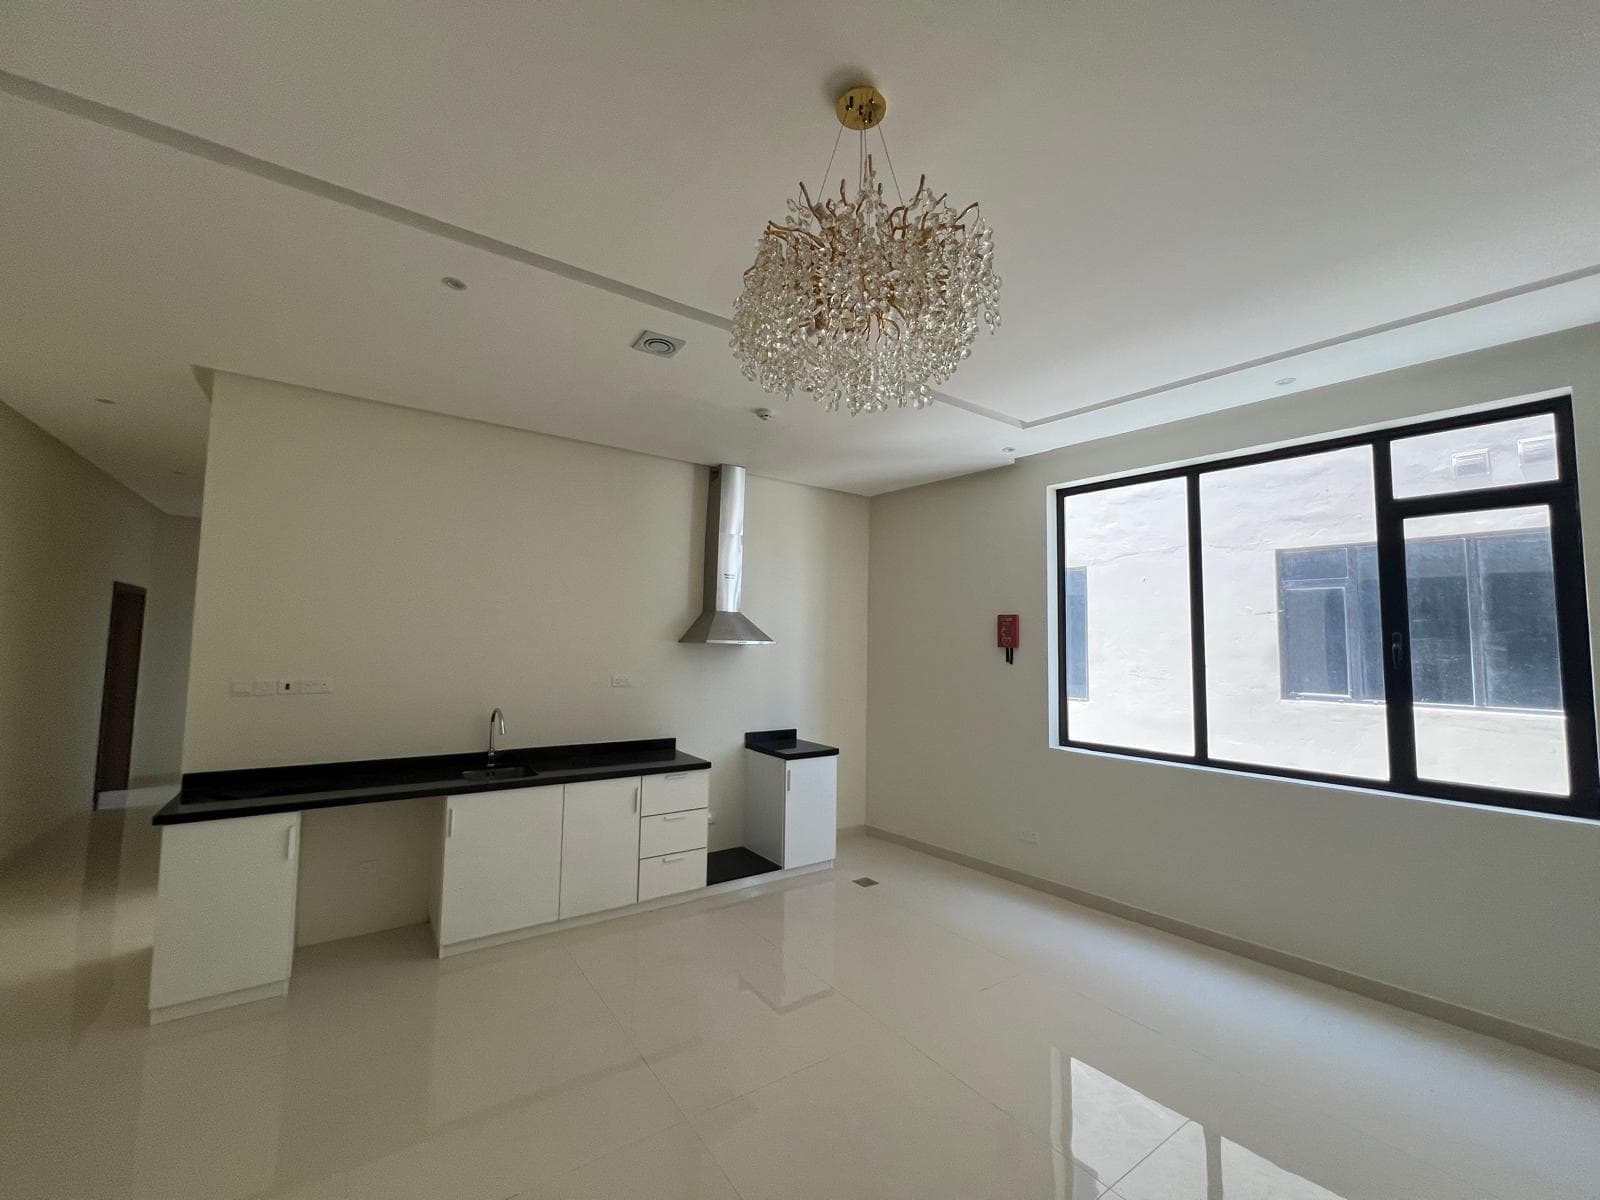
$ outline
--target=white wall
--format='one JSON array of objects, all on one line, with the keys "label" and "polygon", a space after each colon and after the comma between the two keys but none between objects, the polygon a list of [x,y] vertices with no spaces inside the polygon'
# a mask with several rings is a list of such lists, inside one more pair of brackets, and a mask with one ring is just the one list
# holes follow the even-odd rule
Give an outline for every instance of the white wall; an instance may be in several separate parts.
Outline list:
[{"label": "white wall", "polygon": [[[1060,484],[1563,388],[1574,391],[1583,501],[1591,532],[1600,526],[1600,330],[1591,327],[1023,460],[1011,468],[874,498],[871,527],[869,824],[1562,1036],[1600,1047],[1600,824],[1070,752],[1050,747],[1047,633],[1047,489]],[[1019,611],[1024,641],[1012,667],[993,646],[994,613]],[[1589,578],[1600,579],[1600,536],[1591,535],[1586,553]]]},{"label": "white wall", "polygon": [[130,783],[136,786],[177,778],[180,762],[192,564],[186,570],[181,546],[195,537],[195,521],[164,515],[6,406],[0,404],[0,860],[91,804],[112,583],[119,580],[148,588]]},{"label": "white wall", "polygon": [[[711,759],[712,848],[740,844],[744,731],[785,725],[841,747],[838,820],[848,826],[864,819],[865,769],[867,502],[857,497],[759,478],[748,481],[744,610],[777,641],[766,647],[681,646],[676,640],[699,611],[707,472],[693,465],[235,376],[218,375],[214,387],[185,748],[185,770],[479,750],[485,746],[488,711],[503,707],[511,746],[675,735],[684,750]],[[301,940],[319,940],[424,918],[427,876],[414,815],[401,803],[336,817],[316,813],[305,823]],[[328,695],[230,698],[230,679],[329,678]],[[632,676],[632,689],[610,687],[614,672]]]}]

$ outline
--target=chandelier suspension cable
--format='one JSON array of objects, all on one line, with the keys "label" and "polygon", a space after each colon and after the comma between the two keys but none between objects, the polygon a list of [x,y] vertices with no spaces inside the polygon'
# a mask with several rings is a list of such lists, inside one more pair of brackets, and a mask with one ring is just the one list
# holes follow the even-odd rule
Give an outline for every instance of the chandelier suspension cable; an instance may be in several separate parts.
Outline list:
[{"label": "chandelier suspension cable", "polygon": [[886,137],[881,122],[877,127],[884,152],[886,163],[889,169],[899,203],[904,206],[905,202],[894,169],[891,156],[887,145]]},{"label": "chandelier suspension cable", "polygon": [[831,170],[845,127],[841,124],[826,166],[821,176],[818,192],[818,196],[826,196],[829,186],[829,181]]}]

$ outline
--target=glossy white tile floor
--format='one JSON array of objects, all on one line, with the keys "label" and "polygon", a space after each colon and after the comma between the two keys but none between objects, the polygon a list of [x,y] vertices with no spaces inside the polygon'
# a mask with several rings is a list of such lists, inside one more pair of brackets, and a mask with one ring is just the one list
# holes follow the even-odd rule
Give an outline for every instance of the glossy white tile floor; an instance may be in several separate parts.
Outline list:
[{"label": "glossy white tile floor", "polygon": [[[838,870],[762,894],[705,901],[437,963],[420,927],[301,951],[290,999],[152,1028],[144,1023],[156,843],[145,811],[109,812],[64,830],[0,877],[0,1195],[9,1200],[316,1198],[771,1198],[1106,1197],[1110,1200],[1416,1200],[1600,1196],[1600,1076],[1027,891],[870,838],[846,838]],[[860,889],[849,880],[869,873],[882,886]]]}]

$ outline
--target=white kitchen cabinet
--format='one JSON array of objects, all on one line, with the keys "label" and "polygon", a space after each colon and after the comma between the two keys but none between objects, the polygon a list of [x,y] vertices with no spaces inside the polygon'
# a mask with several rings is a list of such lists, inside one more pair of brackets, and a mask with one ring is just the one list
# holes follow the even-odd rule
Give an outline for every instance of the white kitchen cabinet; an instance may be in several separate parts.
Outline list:
[{"label": "white kitchen cabinet", "polygon": [[549,786],[485,792],[444,798],[442,851],[435,908],[435,930],[439,947],[516,930],[555,920],[559,916],[563,835],[563,787]]},{"label": "white kitchen cabinet", "polygon": [[683,772],[648,775],[642,778],[642,795],[641,814],[646,817],[695,809],[707,809],[709,800],[709,770],[692,770]]},{"label": "white kitchen cabinet", "polygon": [[285,993],[292,966],[299,853],[300,813],[295,812],[192,822],[162,826],[157,908],[149,1003],[153,1019],[204,1010],[212,999],[224,1004]]},{"label": "white kitchen cabinet", "polygon": [[636,903],[638,899],[638,867],[641,779],[636,777],[565,785],[559,914],[563,919]]},{"label": "white kitchen cabinet", "polygon": [[642,817],[640,824],[639,855],[641,859],[692,849],[706,847],[708,830],[707,809]]},{"label": "white kitchen cabinet", "polygon": [[706,884],[707,850],[703,847],[640,860],[638,865],[639,877],[639,900],[643,902],[682,892],[704,888]]},{"label": "white kitchen cabinet", "polygon": [[750,849],[785,869],[832,860],[836,854],[837,755],[787,759],[746,749],[746,782],[745,845]]}]

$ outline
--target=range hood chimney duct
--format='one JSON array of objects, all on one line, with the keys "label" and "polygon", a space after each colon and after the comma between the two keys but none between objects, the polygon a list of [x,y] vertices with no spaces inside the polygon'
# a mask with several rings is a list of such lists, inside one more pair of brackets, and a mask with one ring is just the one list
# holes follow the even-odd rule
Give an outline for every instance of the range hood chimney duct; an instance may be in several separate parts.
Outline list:
[{"label": "range hood chimney duct", "polygon": [[735,645],[770,644],[774,641],[740,611],[741,598],[746,476],[744,467],[725,464],[710,469],[704,569],[704,610],[679,640],[683,643]]}]

